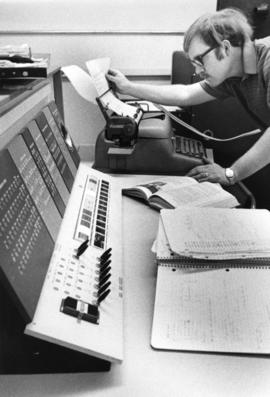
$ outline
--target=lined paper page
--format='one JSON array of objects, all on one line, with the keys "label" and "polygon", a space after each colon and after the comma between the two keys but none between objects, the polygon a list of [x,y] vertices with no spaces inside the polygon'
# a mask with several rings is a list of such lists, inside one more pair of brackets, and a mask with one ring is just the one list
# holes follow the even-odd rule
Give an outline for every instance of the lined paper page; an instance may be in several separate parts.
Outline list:
[{"label": "lined paper page", "polygon": [[151,344],[155,348],[160,349],[252,353],[270,353],[270,270],[264,269],[232,269],[228,270],[224,269],[199,271],[195,269],[186,270],[174,267],[158,266],[158,272]]}]

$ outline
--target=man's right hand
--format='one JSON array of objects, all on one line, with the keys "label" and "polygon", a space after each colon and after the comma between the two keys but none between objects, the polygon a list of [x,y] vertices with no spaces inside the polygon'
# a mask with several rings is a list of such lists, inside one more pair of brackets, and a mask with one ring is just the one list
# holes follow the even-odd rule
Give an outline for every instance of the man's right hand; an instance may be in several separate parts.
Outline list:
[{"label": "man's right hand", "polygon": [[106,75],[106,77],[114,86],[115,84],[115,89],[120,93],[125,94],[129,94],[132,84],[125,76],[124,74],[119,71],[114,69],[110,69]]}]

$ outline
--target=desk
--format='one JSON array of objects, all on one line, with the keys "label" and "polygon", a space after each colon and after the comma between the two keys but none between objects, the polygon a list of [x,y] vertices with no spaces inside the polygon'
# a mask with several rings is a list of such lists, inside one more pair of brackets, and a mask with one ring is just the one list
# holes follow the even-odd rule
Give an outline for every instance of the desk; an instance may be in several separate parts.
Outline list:
[{"label": "desk", "polygon": [[[123,252],[124,274],[124,313],[125,357],[122,364],[113,364],[110,373],[98,373],[22,376],[0,376],[0,397],[50,397],[54,396],[73,397],[145,397],[191,397],[195,396],[202,397],[258,397],[270,395],[270,358],[246,357],[224,355],[155,351],[150,346],[150,339],[155,290],[156,268],[154,257],[150,250],[157,229],[158,219],[158,213],[145,205],[130,198],[123,197]],[[116,181],[126,186],[131,186],[136,182],[132,176],[117,176]],[[139,181],[150,179],[145,176],[140,176]]]}]

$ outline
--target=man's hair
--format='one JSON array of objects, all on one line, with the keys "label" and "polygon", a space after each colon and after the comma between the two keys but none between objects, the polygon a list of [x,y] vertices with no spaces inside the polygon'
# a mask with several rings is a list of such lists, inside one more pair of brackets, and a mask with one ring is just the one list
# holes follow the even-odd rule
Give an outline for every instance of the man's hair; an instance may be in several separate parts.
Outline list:
[{"label": "man's hair", "polygon": [[247,40],[251,40],[253,33],[253,29],[246,15],[241,11],[235,8],[227,8],[225,9],[203,15],[196,20],[189,28],[185,34],[183,47],[185,52],[188,52],[191,42],[194,37],[200,37],[207,44],[211,47],[219,46],[223,40],[229,40],[232,46],[241,47]]}]

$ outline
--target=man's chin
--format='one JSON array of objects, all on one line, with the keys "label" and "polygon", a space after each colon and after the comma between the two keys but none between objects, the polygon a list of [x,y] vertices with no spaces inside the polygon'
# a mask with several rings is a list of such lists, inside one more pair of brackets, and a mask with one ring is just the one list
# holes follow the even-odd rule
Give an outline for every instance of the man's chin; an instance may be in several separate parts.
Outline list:
[{"label": "man's chin", "polygon": [[212,87],[214,87],[213,80],[209,77],[208,76],[205,80],[207,84],[211,86]]},{"label": "man's chin", "polygon": [[221,85],[221,81],[219,81],[213,77],[209,76],[208,75],[205,79],[205,80],[211,87],[215,87],[219,85],[220,83]]}]

